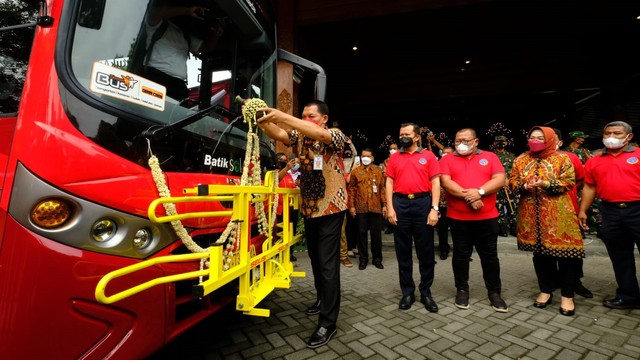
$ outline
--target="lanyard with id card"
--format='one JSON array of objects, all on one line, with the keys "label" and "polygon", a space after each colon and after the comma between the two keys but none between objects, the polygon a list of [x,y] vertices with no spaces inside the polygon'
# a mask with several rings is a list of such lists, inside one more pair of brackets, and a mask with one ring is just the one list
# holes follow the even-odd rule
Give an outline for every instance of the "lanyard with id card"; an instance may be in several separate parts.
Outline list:
[{"label": "lanyard with id card", "polygon": [[319,154],[316,154],[315,156],[314,154],[313,170],[322,170],[323,166],[323,156]]}]

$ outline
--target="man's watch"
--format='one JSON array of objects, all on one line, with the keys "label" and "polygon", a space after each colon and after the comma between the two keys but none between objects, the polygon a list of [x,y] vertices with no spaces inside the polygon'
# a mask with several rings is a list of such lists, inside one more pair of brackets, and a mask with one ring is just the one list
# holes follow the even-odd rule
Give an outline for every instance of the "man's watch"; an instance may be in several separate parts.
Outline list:
[{"label": "man's watch", "polygon": [[479,192],[480,196],[484,196],[485,194],[485,190],[482,188],[478,188],[478,194]]},{"label": "man's watch", "polygon": [[438,212],[439,212],[439,206],[437,205],[432,205],[432,209]]}]

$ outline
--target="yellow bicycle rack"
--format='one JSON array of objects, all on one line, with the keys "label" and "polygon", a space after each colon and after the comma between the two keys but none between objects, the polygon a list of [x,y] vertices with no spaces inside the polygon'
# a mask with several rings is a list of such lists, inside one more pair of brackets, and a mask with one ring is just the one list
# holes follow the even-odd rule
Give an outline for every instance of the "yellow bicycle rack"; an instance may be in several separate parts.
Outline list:
[{"label": "yellow bicycle rack", "polygon": [[[101,303],[108,304],[116,302],[157,285],[202,277],[206,280],[193,287],[193,296],[203,297],[236,279],[240,280],[236,299],[236,309],[248,315],[261,316],[270,316],[270,310],[255,307],[276,288],[290,288],[292,277],[305,277],[305,272],[293,271],[289,248],[298,242],[302,235],[294,235],[294,225],[290,223],[290,206],[283,206],[283,222],[276,225],[280,230],[274,236],[272,228],[262,244],[262,251],[256,255],[255,250],[249,246],[251,235],[251,214],[254,203],[268,201],[268,218],[272,217],[273,203],[275,195],[281,195],[283,203],[298,209],[299,189],[277,188],[276,171],[266,173],[264,185],[252,186],[224,185],[201,185],[183,190],[185,197],[169,197],[156,199],[150,205],[148,211],[149,218],[155,222],[163,223],[190,218],[231,216],[231,220],[239,223],[239,249],[235,250],[239,258],[225,271],[223,267],[223,246],[210,246],[206,252],[178,255],[163,256],[140,262],[106,274],[99,282],[95,291],[96,300]],[[110,281],[157,264],[202,260],[209,259],[209,268],[200,270],[156,278],[117,293],[107,296],[106,289]],[[166,203],[199,202],[214,202],[217,201],[233,201],[232,210],[220,211],[184,213],[170,216],[156,216],[156,209]]]}]

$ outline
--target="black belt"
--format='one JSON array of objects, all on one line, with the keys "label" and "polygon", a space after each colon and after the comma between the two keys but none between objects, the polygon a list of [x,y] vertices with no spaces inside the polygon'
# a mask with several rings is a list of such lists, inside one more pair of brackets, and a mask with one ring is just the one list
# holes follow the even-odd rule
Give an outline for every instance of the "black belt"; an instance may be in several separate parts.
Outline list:
[{"label": "black belt", "polygon": [[620,202],[612,202],[604,201],[602,202],[606,205],[615,207],[623,209],[625,208],[637,206],[640,206],[640,201]]},{"label": "black belt", "polygon": [[392,195],[397,196],[403,198],[412,199],[410,200],[415,199],[431,196],[431,193],[429,192],[420,192],[422,193],[409,194],[395,193]]}]

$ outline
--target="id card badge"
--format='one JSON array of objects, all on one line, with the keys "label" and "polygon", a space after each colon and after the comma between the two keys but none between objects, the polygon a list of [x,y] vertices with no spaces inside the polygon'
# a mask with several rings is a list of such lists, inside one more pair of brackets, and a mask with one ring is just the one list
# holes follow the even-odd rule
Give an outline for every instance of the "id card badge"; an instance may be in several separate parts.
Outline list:
[{"label": "id card badge", "polygon": [[378,191],[376,184],[374,183],[372,187],[372,189],[373,193],[377,193]]},{"label": "id card badge", "polygon": [[322,155],[314,155],[314,161],[313,170],[322,170],[323,166],[323,159]]}]

